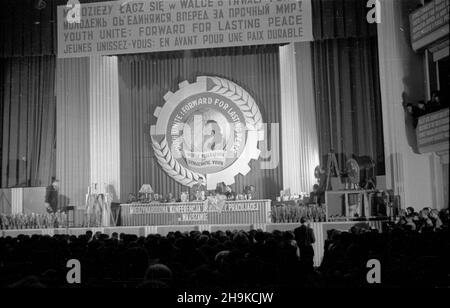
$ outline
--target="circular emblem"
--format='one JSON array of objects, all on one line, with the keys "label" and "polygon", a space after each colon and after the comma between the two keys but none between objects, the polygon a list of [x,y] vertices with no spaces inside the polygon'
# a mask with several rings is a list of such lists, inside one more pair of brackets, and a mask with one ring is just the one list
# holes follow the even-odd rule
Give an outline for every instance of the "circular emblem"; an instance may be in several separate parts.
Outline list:
[{"label": "circular emblem", "polygon": [[253,98],[243,88],[228,80],[218,77],[200,76],[195,83],[190,84],[186,81],[179,84],[179,89],[176,93],[169,92],[164,96],[165,104],[161,107],[157,107],[154,114],[157,119],[156,124],[151,127],[151,140],[155,155],[160,165],[166,173],[181,184],[192,187],[201,178],[206,181],[207,189],[214,189],[218,183],[223,182],[227,185],[233,184],[235,175],[240,174],[246,175],[250,170],[249,163],[251,159],[258,159],[260,152],[258,148],[258,142],[264,139],[261,113]]}]

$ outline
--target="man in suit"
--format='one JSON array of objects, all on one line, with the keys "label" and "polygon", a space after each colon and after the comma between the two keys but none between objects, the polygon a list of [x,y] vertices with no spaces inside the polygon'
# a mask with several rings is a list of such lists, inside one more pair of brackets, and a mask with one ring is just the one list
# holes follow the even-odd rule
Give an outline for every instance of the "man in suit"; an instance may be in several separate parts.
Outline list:
[{"label": "man in suit", "polygon": [[[192,191],[194,200],[201,200],[202,198],[202,194],[206,194],[206,189],[205,183],[203,178],[200,177],[197,182],[197,183],[192,186]],[[202,193],[203,190],[205,193]]]},{"label": "man in suit", "polygon": [[433,91],[431,94],[431,100],[426,104],[427,112],[430,113],[437,111],[441,109],[444,107],[441,101],[441,99],[439,91]]},{"label": "man in suit", "polygon": [[309,270],[313,270],[313,266],[314,250],[312,244],[315,243],[315,238],[314,234],[313,229],[308,226],[308,220],[303,216],[300,221],[302,225],[294,230],[295,238],[298,246],[300,250],[300,261],[304,268]]},{"label": "man in suit", "polygon": [[228,200],[234,200],[236,199],[236,195],[232,190],[230,186],[226,186],[225,191],[225,196],[226,196]]},{"label": "man in suit", "polygon": [[56,213],[58,210],[58,199],[59,181],[53,178],[52,183],[52,184],[47,187],[46,190],[46,194],[45,198],[46,208],[48,213]]}]

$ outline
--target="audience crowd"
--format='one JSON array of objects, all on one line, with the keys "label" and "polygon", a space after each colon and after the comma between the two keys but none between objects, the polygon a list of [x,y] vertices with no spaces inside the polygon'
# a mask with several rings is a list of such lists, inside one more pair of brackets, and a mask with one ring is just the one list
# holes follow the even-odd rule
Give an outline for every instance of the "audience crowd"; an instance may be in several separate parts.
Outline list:
[{"label": "audience crowd", "polygon": [[[322,264],[315,269],[309,261],[311,256],[297,247],[296,232],[264,232],[260,230],[215,232],[170,232],[165,236],[157,235],[140,236],[114,233],[110,236],[89,231],[82,235],[37,235],[0,238],[0,287],[91,287],[188,288],[210,290],[219,290],[225,288],[249,288],[262,290],[291,287],[378,287],[367,283],[367,260],[374,259],[381,261],[381,287],[419,286],[426,287],[442,287],[450,285],[449,278],[450,243],[448,229],[448,209],[439,213],[433,210],[425,209],[418,214],[409,208],[397,221],[385,224],[383,232],[369,228],[362,221],[346,232],[332,230],[328,232]],[[81,284],[70,285],[66,281],[67,268],[66,264],[68,259],[78,259],[81,264]]]},{"label": "audience crowd", "polygon": [[414,127],[417,127],[418,122],[418,118],[424,115],[438,111],[445,108],[449,107],[447,98],[442,96],[442,94],[438,91],[433,91],[431,95],[431,99],[428,101],[422,101],[424,100],[419,101],[415,104],[411,103],[406,104],[406,110],[414,119]]}]

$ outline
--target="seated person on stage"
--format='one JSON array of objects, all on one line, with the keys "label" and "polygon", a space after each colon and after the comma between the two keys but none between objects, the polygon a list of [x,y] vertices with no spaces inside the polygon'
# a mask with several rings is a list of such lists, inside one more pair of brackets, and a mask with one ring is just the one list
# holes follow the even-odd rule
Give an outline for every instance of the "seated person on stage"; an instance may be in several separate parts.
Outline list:
[{"label": "seated person on stage", "polygon": [[202,190],[198,190],[195,195],[195,201],[202,201],[206,200],[206,191]]},{"label": "seated person on stage", "polygon": [[154,204],[155,203],[160,203],[160,195],[157,193],[156,192],[153,196],[153,197],[150,203]]},{"label": "seated person on stage", "polygon": [[198,201],[201,195],[201,191],[204,191],[206,194],[207,189],[203,178],[200,177],[196,184],[195,183],[192,187],[192,194],[195,201],[196,198]]},{"label": "seated person on stage", "polygon": [[319,185],[318,184],[314,184],[313,186],[313,190],[310,194],[310,202],[312,203],[319,204],[319,205],[323,203],[324,196],[324,192],[321,190]]},{"label": "seated person on stage", "polygon": [[174,197],[172,193],[168,193],[168,194],[165,199],[165,202],[169,203],[173,203],[176,202],[176,198]]},{"label": "seated person on stage", "polygon": [[223,183],[218,183],[216,187],[215,194],[216,195],[225,195],[226,189],[226,185],[222,182]]},{"label": "seated person on stage", "polygon": [[326,185],[327,179],[327,173],[325,169],[321,166],[319,166],[318,183],[319,187],[318,188],[319,191],[323,192],[327,189]]},{"label": "seated person on stage", "polygon": [[129,192],[128,197],[127,203],[133,203],[137,201],[137,199],[135,195],[131,193],[130,194]]},{"label": "seated person on stage", "polygon": [[245,199],[249,200],[254,199],[255,189],[256,188],[252,185],[249,185],[244,188],[244,195]]},{"label": "seated person on stage", "polygon": [[187,202],[191,201],[189,199],[189,193],[187,192],[181,192],[180,196],[179,201],[176,202]]},{"label": "seated person on stage", "polygon": [[58,199],[59,181],[55,179],[52,179],[52,184],[47,187],[46,190],[46,194],[45,199],[46,209],[48,213],[56,213],[58,210]]},{"label": "seated person on stage", "polygon": [[194,193],[194,197],[196,195],[197,191],[206,191],[206,189],[205,180],[203,178],[199,178],[197,182],[197,183],[192,186],[192,192]]},{"label": "seated person on stage", "polygon": [[230,186],[226,186],[225,191],[225,195],[228,201],[229,200],[235,200],[236,196],[236,195],[232,190]]}]

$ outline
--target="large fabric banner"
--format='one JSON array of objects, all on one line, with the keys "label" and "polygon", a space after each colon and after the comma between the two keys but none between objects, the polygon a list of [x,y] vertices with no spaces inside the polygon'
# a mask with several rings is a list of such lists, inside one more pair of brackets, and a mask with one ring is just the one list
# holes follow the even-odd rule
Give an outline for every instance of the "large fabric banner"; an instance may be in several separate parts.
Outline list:
[{"label": "large fabric banner", "polygon": [[121,209],[120,211],[122,226],[137,226],[144,225],[151,226],[174,225],[216,224],[254,224],[269,223],[271,220],[270,212],[271,208],[271,200],[240,200],[238,201],[227,201],[222,204],[206,201],[195,201],[187,203],[167,203],[145,204],[136,203],[128,204],[121,204]]},{"label": "large fabric banner", "polygon": [[176,0],[156,1],[132,0],[130,1],[116,1],[62,6],[58,6],[57,18],[58,50],[58,57],[63,58],[97,55],[126,54],[161,51],[270,44],[275,44],[313,40],[312,25],[311,0],[298,1],[294,0]]}]

